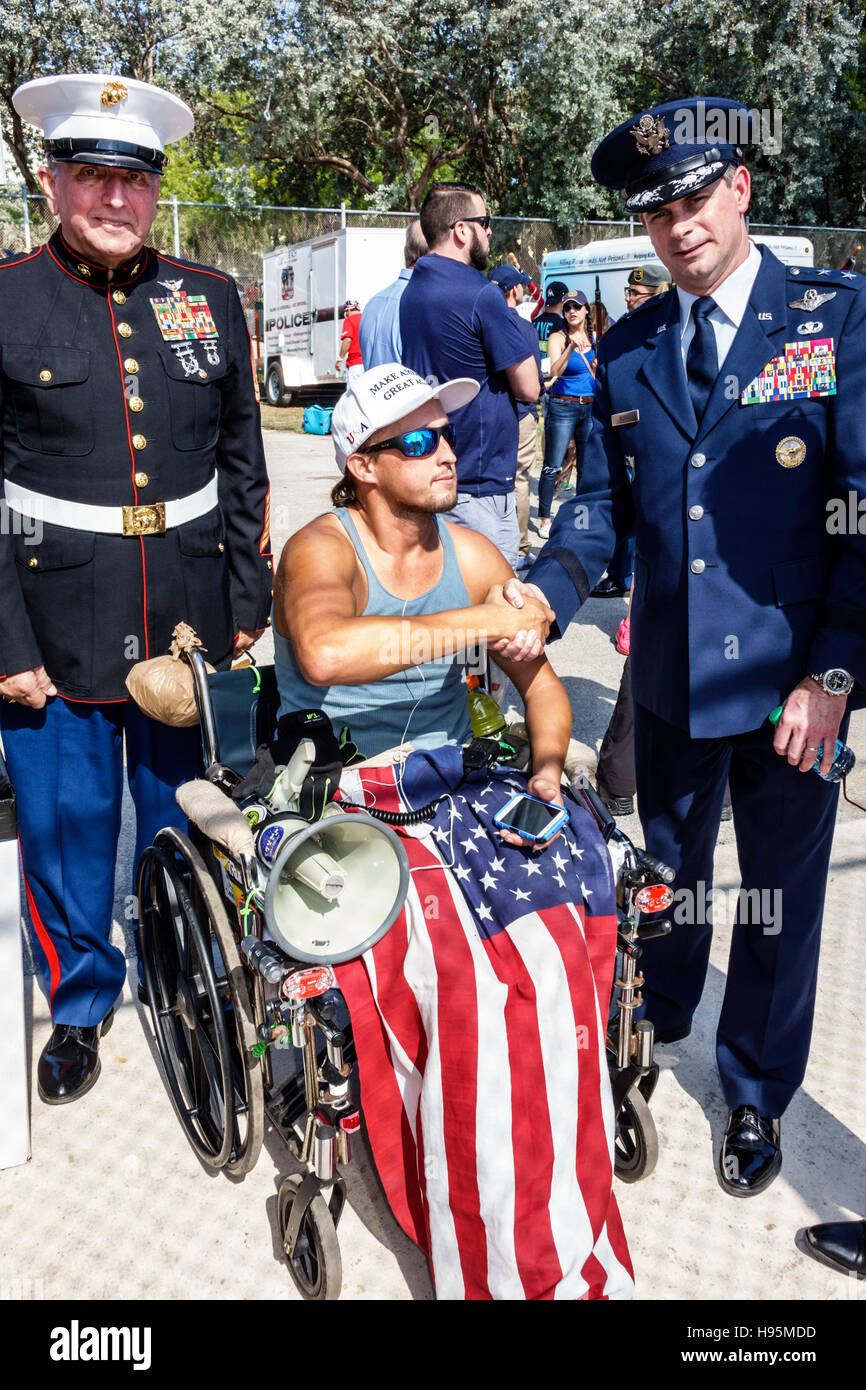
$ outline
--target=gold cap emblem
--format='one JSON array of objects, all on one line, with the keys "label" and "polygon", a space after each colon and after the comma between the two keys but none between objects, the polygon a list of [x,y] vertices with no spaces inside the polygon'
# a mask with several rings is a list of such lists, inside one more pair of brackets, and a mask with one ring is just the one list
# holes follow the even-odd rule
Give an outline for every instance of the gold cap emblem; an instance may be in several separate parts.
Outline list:
[{"label": "gold cap emblem", "polygon": [[640,118],[636,126],[630,129],[635,138],[638,151],[642,154],[648,156],[659,154],[670,146],[670,131],[666,125],[663,117],[646,114]]},{"label": "gold cap emblem", "polygon": [[806,446],[803,440],[795,436],[788,436],[779,441],[775,450],[776,459],[782,467],[788,469],[797,467],[804,461],[806,454]]},{"label": "gold cap emblem", "polygon": [[122,82],[112,81],[108,81],[103,89],[100,99],[103,106],[112,107],[127,99],[128,95],[127,89]]}]

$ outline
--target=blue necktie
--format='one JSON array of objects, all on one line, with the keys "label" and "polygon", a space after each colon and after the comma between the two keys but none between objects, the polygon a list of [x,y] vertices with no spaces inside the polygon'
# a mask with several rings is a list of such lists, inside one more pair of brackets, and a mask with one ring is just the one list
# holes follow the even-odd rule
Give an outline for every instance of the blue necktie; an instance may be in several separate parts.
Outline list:
[{"label": "blue necktie", "polygon": [[714,383],[718,374],[719,367],[714,328],[708,316],[716,306],[712,297],[705,296],[697,299],[692,306],[692,316],[694,324],[694,332],[687,354],[686,362],[687,384],[697,423],[701,422]]}]

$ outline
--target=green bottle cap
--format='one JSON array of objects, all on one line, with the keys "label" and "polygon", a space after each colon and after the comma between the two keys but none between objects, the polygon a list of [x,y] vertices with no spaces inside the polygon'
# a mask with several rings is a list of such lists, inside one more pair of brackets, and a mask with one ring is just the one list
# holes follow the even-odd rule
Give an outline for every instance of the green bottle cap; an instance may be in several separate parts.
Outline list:
[{"label": "green bottle cap", "polygon": [[769,720],[773,725],[778,725],[780,719],[783,712],[784,706],[780,705],[771,712],[769,716]]}]

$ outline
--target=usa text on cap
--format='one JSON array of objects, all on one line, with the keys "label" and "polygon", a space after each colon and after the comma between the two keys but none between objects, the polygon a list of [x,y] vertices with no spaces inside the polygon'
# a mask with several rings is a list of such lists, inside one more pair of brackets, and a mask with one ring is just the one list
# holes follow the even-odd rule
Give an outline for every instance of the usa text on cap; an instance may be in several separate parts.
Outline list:
[{"label": "usa text on cap", "polygon": [[21,117],[42,130],[45,152],[55,160],[140,169],[161,174],[166,163],[165,144],[181,139],[193,129],[194,119],[191,110],[178,98],[157,86],[129,78],[90,73],[57,75],[36,79],[20,86],[13,95],[13,105]]},{"label": "usa text on cap", "polygon": [[664,103],[625,121],[600,142],[591,160],[592,173],[599,183],[625,192],[627,212],[647,211],[686,196],[721,178],[726,167],[742,163],[744,144],[760,139],[759,113],[730,98],[694,97]]}]

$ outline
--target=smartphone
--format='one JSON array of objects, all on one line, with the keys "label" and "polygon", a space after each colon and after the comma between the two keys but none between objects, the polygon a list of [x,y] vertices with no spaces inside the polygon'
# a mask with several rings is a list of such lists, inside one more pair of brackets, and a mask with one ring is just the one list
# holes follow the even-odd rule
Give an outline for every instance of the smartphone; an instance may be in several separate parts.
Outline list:
[{"label": "smartphone", "polygon": [[529,840],[544,843],[550,840],[569,820],[569,812],[559,805],[543,801],[527,793],[519,793],[512,797],[494,816],[494,824],[501,828],[509,829]]}]

